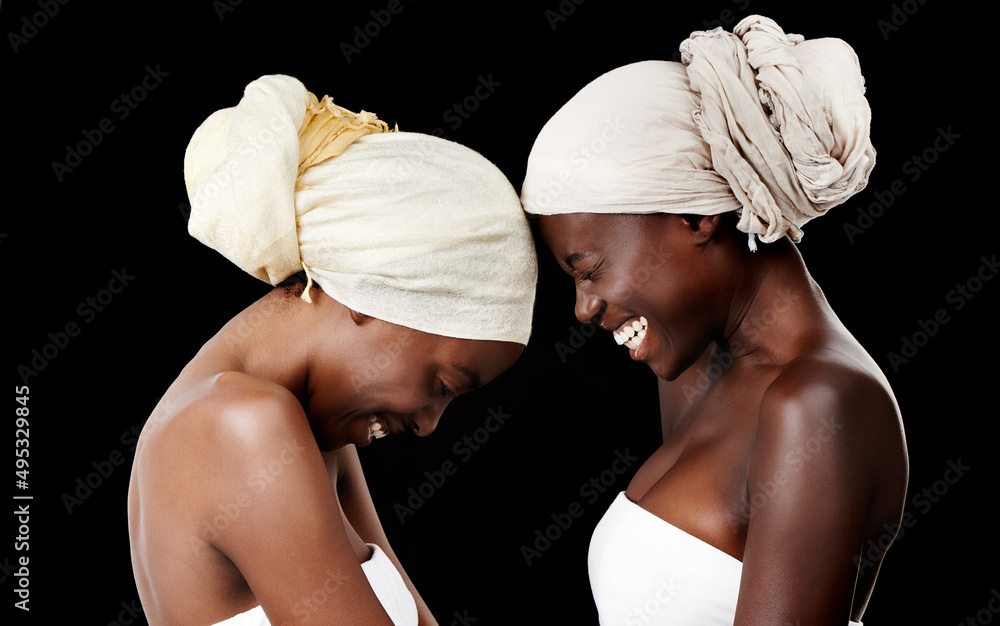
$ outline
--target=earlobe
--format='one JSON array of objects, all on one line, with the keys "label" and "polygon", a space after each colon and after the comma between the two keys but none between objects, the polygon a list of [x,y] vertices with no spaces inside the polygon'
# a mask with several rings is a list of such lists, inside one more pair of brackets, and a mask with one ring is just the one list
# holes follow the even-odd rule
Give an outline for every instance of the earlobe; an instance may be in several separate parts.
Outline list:
[{"label": "earlobe", "polygon": [[721,220],[721,214],[700,216],[689,216],[688,221],[692,230],[697,235],[698,243],[702,245],[706,244],[714,238],[718,231]]},{"label": "earlobe", "polygon": [[365,314],[359,312],[349,308],[349,311],[351,319],[356,325],[361,325],[365,323],[370,317]]}]

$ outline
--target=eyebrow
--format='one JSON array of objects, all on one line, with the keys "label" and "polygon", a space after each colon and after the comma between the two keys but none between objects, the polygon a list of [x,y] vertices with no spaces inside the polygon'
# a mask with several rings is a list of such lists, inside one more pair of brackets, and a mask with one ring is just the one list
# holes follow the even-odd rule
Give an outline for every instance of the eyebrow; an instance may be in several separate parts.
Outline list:
[{"label": "eyebrow", "polygon": [[452,366],[461,373],[468,377],[469,381],[469,388],[474,390],[481,387],[481,379],[478,373],[469,368],[456,363],[452,363]]},{"label": "eyebrow", "polygon": [[566,256],[564,259],[565,264],[575,271],[574,263],[592,255],[589,253],[574,252]]}]

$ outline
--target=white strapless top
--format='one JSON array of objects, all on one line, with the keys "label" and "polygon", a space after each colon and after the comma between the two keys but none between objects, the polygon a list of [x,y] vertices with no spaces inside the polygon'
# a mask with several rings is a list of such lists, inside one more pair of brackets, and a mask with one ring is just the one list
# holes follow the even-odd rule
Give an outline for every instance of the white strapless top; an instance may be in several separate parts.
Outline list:
[{"label": "white strapless top", "polygon": [[[385,553],[376,544],[366,544],[372,551],[372,557],[360,565],[376,595],[395,626],[415,626],[419,623],[415,601],[397,569]],[[271,626],[260,605],[252,609],[234,616],[216,624],[216,626]]]},{"label": "white strapless top", "polygon": [[[621,491],[595,529],[590,544],[588,564],[592,590],[602,626],[733,625],[742,571],[741,561],[659,518],[631,501]],[[862,626],[857,622],[851,621],[848,626]]]}]

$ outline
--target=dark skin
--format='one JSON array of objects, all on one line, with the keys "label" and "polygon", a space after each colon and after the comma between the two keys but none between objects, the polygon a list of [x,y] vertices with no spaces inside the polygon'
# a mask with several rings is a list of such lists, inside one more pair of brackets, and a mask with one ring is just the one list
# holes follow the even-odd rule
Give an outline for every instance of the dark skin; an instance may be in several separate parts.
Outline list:
[{"label": "dark skin", "polygon": [[648,321],[646,336],[630,356],[647,364],[659,377],[663,445],[636,471],[625,496],[658,517],[742,561],[743,569],[735,625],[796,624],[844,626],[849,618],[860,622],[872,592],[882,558],[858,571],[868,540],[885,543],[887,529],[901,521],[909,466],[898,407],[883,373],[838,319],[789,240],[759,245],[756,254],[748,251],[746,235],[735,230],[727,216],[565,214],[539,217],[539,229],[558,263],[576,281],[576,316],[610,331],[643,315]]},{"label": "dark skin", "polygon": [[376,543],[393,561],[416,600],[421,626],[437,623],[394,554],[379,521],[362,472],[356,448],[371,444],[369,418],[375,413],[393,435],[410,430],[423,437],[432,433],[450,400],[495,378],[515,361],[524,347],[516,343],[455,339],[421,332],[360,314],[313,288],[309,305],[281,286],[235,317],[197,353],[164,395],[140,435],[129,488],[129,523],[133,567],[144,612],[151,626],[213,624],[260,604],[272,624],[392,624],[360,568],[372,555],[365,543]]}]

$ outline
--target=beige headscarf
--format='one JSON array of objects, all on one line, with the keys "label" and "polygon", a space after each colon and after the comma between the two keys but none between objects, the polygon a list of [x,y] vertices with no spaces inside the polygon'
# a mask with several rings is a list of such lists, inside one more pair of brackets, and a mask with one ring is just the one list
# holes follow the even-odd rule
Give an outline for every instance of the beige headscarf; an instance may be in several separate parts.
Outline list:
[{"label": "beige headscarf", "polygon": [[676,213],[710,215],[735,210],[741,213],[739,228],[764,242],[772,242],[786,235],[798,242],[803,225],[864,188],[876,158],[869,136],[871,115],[858,60],[850,46],[838,39],[804,40],[800,35],[787,35],[771,19],[752,15],[738,23],[733,34],[717,29],[695,32],[681,44],[683,64],[654,61],[635,63],[608,72],[579,91],[543,128],[531,151],[521,197],[526,211],[536,214],[574,213]]},{"label": "beige headscarf", "polygon": [[292,76],[265,76],[248,85],[238,106],[213,113],[194,133],[185,156],[185,178],[192,206],[189,233],[255,277],[274,285],[302,270],[330,296],[353,309],[386,321],[442,336],[526,343],[530,333],[537,269],[531,235],[515,191],[501,172],[480,154],[459,144],[424,134],[394,132],[369,112],[354,113],[335,105],[329,97],[319,100]]}]

